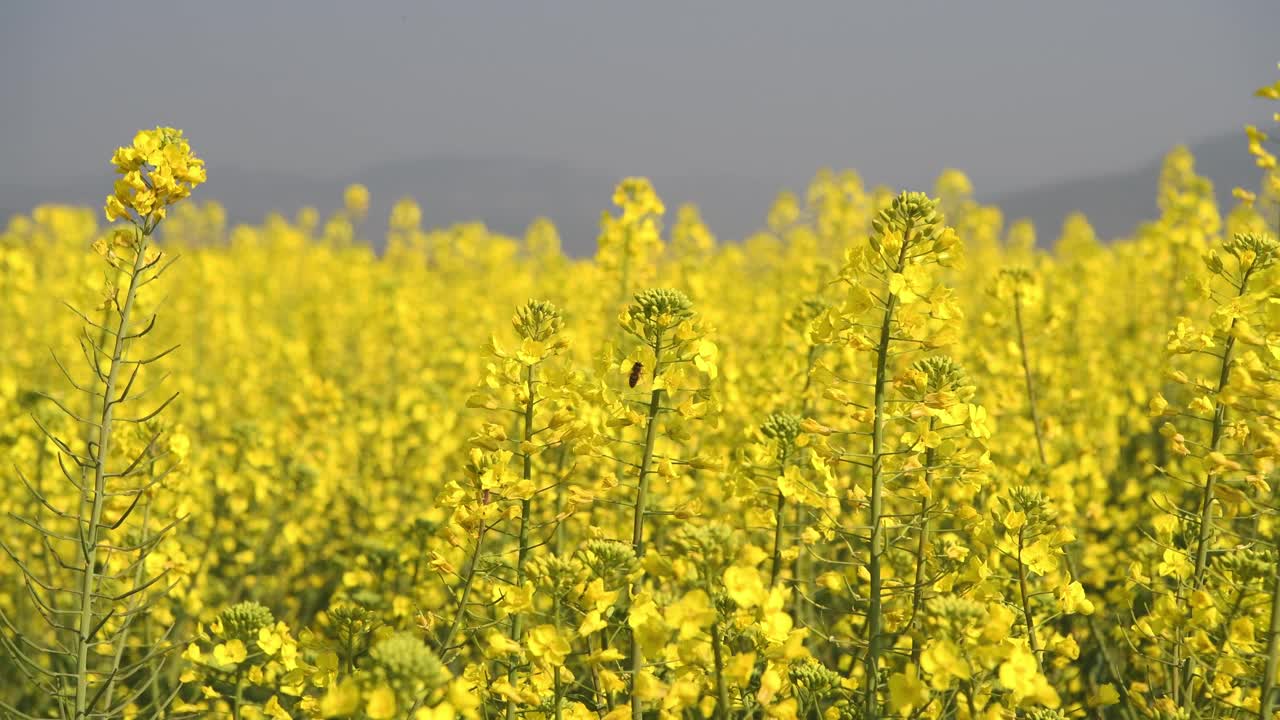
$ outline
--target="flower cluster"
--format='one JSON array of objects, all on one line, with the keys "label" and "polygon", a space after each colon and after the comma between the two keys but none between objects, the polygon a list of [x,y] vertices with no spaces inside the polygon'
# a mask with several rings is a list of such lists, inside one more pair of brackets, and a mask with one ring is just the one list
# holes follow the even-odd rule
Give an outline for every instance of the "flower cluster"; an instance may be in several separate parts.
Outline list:
[{"label": "flower cluster", "polygon": [[[430,228],[412,198],[394,203],[384,255],[358,243],[371,205],[358,185],[330,217],[312,209],[230,229],[222,207],[183,200],[205,173],[179,131],[143,131],[113,159],[121,176],[106,211],[41,206],[0,232],[0,327],[13,328],[0,361],[0,450],[12,464],[0,502],[0,713],[17,717],[132,718],[203,716],[255,720],[770,718],[777,719],[1276,718],[1280,694],[1280,253],[1271,130],[1247,131],[1262,183],[1224,209],[1187,150],[1173,150],[1160,171],[1155,217],[1126,238],[1104,239],[1078,214],[1057,231],[1005,220],[959,171],[947,170],[927,193],[866,186],[854,172],[820,172],[805,191],[779,195],[758,234],[719,244],[693,207],[663,228],[664,206],[649,181],[628,178],[617,188],[595,259],[564,257],[554,225],[538,219],[520,239],[472,223]],[[153,290],[179,253],[184,281]],[[78,309],[57,313],[51,294]]]},{"label": "flower cluster", "polygon": [[115,183],[114,192],[106,198],[105,213],[108,221],[124,220],[140,226],[152,226],[166,215],[168,207],[190,196],[192,189],[206,180],[204,161],[193,154],[189,144],[180,130],[159,126],[152,130],[138,131],[131,145],[118,148],[111,159],[119,178]]}]

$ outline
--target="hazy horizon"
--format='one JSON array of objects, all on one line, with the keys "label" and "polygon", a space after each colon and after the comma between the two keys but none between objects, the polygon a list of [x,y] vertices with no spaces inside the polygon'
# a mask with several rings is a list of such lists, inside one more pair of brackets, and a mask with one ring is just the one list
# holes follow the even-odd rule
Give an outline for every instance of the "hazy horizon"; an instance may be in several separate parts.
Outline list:
[{"label": "hazy horizon", "polygon": [[[491,158],[498,167],[540,164],[594,179],[636,175],[684,179],[694,199],[717,179],[776,189],[803,184],[819,167],[855,168],[872,182],[926,188],[942,168],[962,168],[986,196],[1000,196],[1074,179],[1125,173],[1149,163],[1176,144],[1217,138],[1270,116],[1251,91],[1271,78],[1278,60],[1270,33],[1280,19],[1280,2],[1084,2],[1061,6],[996,2],[869,5],[826,2],[797,6],[760,2],[622,5],[585,2],[511,3],[254,3],[240,1],[180,6],[155,2],[7,4],[0,8],[0,124],[0,188],[9,188],[0,208],[27,202],[20,190],[109,177],[108,149],[140,127],[166,124],[183,128],[209,161],[211,198],[218,176],[356,181],[369,169],[433,158]],[[428,220],[474,211],[497,216],[510,199],[470,200],[476,189],[465,183],[466,207],[442,207],[421,196]],[[603,210],[607,186],[575,203]]]}]

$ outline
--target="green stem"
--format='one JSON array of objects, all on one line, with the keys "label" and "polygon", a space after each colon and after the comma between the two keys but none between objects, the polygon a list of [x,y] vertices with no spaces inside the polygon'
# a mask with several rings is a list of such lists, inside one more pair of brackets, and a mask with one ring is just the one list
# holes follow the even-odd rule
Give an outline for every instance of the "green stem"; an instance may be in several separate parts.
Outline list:
[{"label": "green stem", "polygon": [[[564,692],[561,675],[561,668],[558,664],[553,670],[554,696],[554,716],[555,720],[562,720],[562,701]],[[553,598],[553,613],[554,623],[558,637],[562,632],[561,604],[561,600],[558,594]]]},{"label": "green stem", "polygon": [[[606,694],[602,689],[602,683],[600,679],[598,667],[593,663],[590,668],[591,678],[591,690],[597,704],[602,707],[612,707],[614,704],[614,699],[612,693]],[[584,637],[588,655],[594,653],[591,636]],[[601,633],[601,645],[602,651],[608,649],[607,633]]]},{"label": "green stem", "polygon": [[[792,582],[794,593],[791,609],[791,616],[795,627],[802,627],[806,621],[806,597],[809,588],[803,565],[804,551],[797,553],[792,562]],[[810,412],[809,392],[812,385],[812,372],[818,356],[819,346],[810,344],[806,356],[805,382],[801,390],[801,417],[808,417]],[[793,510],[794,514],[794,528],[804,527],[805,523],[803,505],[796,505]]]},{"label": "green stem", "polygon": [[[807,569],[803,562],[805,553],[803,547],[795,556],[792,562],[792,585],[794,594],[790,610],[794,628],[805,626],[809,615],[807,597],[810,590]],[[793,527],[803,527],[805,523],[804,510],[803,505],[796,505],[793,509]]]},{"label": "green stem", "polygon": [[[1112,654],[1103,629],[1095,613],[1090,613],[1087,618],[1090,633],[1097,643],[1098,648],[1109,675],[1120,696],[1122,705],[1121,709],[1126,720],[1134,720],[1135,716],[1130,701],[1128,688]],[[1063,547],[1068,572],[1072,580],[1080,582],[1080,576],[1070,547]]]},{"label": "green stem", "polygon": [[[532,502],[530,498],[526,498],[521,501],[521,514],[519,528],[519,546],[516,567],[516,586],[521,589],[524,584],[527,559],[530,547],[529,538],[530,526],[532,522]],[[523,427],[523,440],[526,445],[533,442],[536,377],[536,365],[529,365],[526,370],[525,383],[526,397]],[[533,453],[526,450],[523,454],[522,477],[526,488],[531,486]],[[512,618],[511,639],[518,644],[522,642],[523,630],[523,615],[517,612]],[[517,665],[513,660],[508,669],[508,682],[514,687],[516,683],[517,673]],[[515,717],[515,700],[508,700],[506,707],[506,719],[511,720]]]},{"label": "green stem", "polygon": [[1030,598],[1027,585],[1027,577],[1026,566],[1022,558],[1025,541],[1025,527],[1018,530],[1018,552],[1017,556],[1020,599],[1030,648],[1039,665],[1040,660],[1040,650],[1033,617],[1030,605]]},{"label": "green stem", "polygon": [[784,531],[784,513],[786,505],[786,497],[779,491],[777,497],[775,509],[775,522],[770,580],[770,588],[777,585],[782,564],[782,547]]},{"label": "green stem", "polygon": [[[139,230],[137,247],[124,303],[121,309],[108,373],[103,392],[102,412],[99,417],[97,447],[93,454],[94,486],[88,522],[81,540],[83,562],[78,631],[75,638],[77,657],[75,704],[75,719],[85,718],[92,709],[88,707],[91,682],[88,666],[95,620],[93,601],[98,579],[96,569],[103,509],[105,502],[107,467],[111,447],[113,411],[119,400],[115,398],[119,373],[124,363],[125,347],[128,341],[129,325],[141,270],[145,264],[145,253],[148,235]],[[81,523],[88,499],[81,497]]]},{"label": "green stem", "polygon": [[235,690],[232,700],[231,712],[233,720],[241,720],[241,706],[243,702],[243,682],[240,676],[237,675]]},{"label": "green stem", "polygon": [[[1200,588],[1204,582],[1208,553],[1212,531],[1212,510],[1216,477],[1216,473],[1210,472],[1206,476],[1206,481],[1201,503],[1193,587]],[[1220,398],[1222,393],[1230,379],[1235,341],[1235,336],[1231,333],[1236,321],[1232,320],[1224,346],[1216,392],[1216,399],[1211,438],[1208,452],[1212,453],[1218,450],[1226,423],[1227,408]],[[1246,295],[1248,283],[1254,269],[1251,265],[1243,274],[1238,290],[1237,298]]]},{"label": "green stem", "polygon": [[[874,409],[872,443],[871,478],[872,488],[869,509],[870,545],[868,570],[870,577],[870,592],[867,622],[868,650],[866,659],[865,704],[867,720],[876,720],[879,716],[878,694],[879,684],[879,661],[882,650],[882,583],[881,566],[884,549],[883,524],[883,482],[884,438],[887,392],[887,366],[891,341],[892,322],[898,296],[889,293],[885,306],[876,353],[876,373],[874,387]],[[908,225],[904,231],[900,252],[892,272],[902,272],[910,241],[912,227]]]},{"label": "green stem", "polygon": [[[1212,514],[1217,474],[1211,470],[1206,473],[1204,489],[1200,500],[1199,517],[1194,571],[1190,588],[1197,589],[1202,588],[1206,575],[1209,549],[1213,533],[1213,521]],[[1232,367],[1235,338],[1232,332],[1236,323],[1233,319],[1226,333],[1215,395],[1216,399],[1210,442],[1206,455],[1218,451],[1226,424],[1227,408],[1220,398],[1223,391],[1229,382]],[[1174,670],[1182,676],[1175,681],[1175,694],[1180,688],[1188,702],[1191,698],[1192,685],[1197,675],[1194,671],[1195,657],[1190,654],[1178,663]],[[1236,297],[1242,297],[1246,294],[1249,280],[1255,268],[1251,265],[1241,276]],[[1180,637],[1175,650],[1181,650]]]},{"label": "green stem", "polygon": [[[115,671],[121,667],[124,652],[128,643],[128,634],[122,630],[118,637],[112,664],[113,671],[104,696],[109,702],[113,696],[118,677]],[[141,533],[144,539],[148,539],[147,535],[153,503],[148,499],[143,509],[141,528]],[[134,573],[133,582],[134,589],[140,587],[145,580],[145,558],[138,560]],[[127,612],[132,616],[144,602],[145,598],[143,593],[138,593],[130,603]],[[150,622],[150,613],[147,612],[145,621]]]},{"label": "green stem", "polygon": [[[920,626],[923,622],[924,585],[929,537],[929,497],[921,499],[920,519],[921,526],[916,550],[915,571],[912,594],[912,608],[908,627]],[[935,459],[935,450],[931,448],[926,451],[925,458],[924,478],[926,488],[931,487],[932,469]],[[912,643],[912,663],[919,667],[923,646],[923,632],[918,632]],[[929,423],[930,434],[935,430],[936,418],[931,417]]]},{"label": "green stem", "polygon": [[1263,674],[1260,699],[1259,720],[1271,720],[1275,703],[1275,687],[1277,671],[1280,670],[1280,564],[1278,564],[1273,582],[1271,602],[1271,614],[1268,633],[1267,657]]},{"label": "green stem", "polygon": [[449,629],[441,646],[441,653],[442,661],[447,665],[457,651],[451,652],[452,643],[466,614],[467,607],[474,583],[474,579],[483,544],[485,534],[488,528],[481,519],[474,551],[467,564],[467,568],[464,572],[463,585],[456,612]]},{"label": "green stem", "polygon": [[[556,518],[562,517],[565,505],[564,467],[566,463],[568,454],[568,445],[561,444],[557,461],[555,495],[555,502]],[[565,538],[565,525],[564,521],[558,521],[554,530],[553,550],[555,556],[559,556],[564,552]]]},{"label": "green stem", "polygon": [[1021,293],[1015,290],[1014,299],[1015,321],[1017,333],[1018,346],[1021,358],[1028,404],[1028,413],[1033,426],[1040,461],[1042,465],[1048,467],[1047,459],[1041,426],[1038,413],[1035,387],[1032,376],[1031,365],[1026,345],[1021,306]]},{"label": "green stem", "polygon": [[[1021,293],[1015,293],[1015,319],[1019,350],[1021,358],[1028,404],[1028,414],[1033,425],[1037,444],[1038,456],[1042,466],[1047,469],[1048,465],[1041,427],[1038,417],[1036,393],[1031,370],[1031,363],[1025,340],[1024,326],[1021,311]],[[1090,613],[1088,620],[1091,636],[1095,639],[1109,674],[1121,697],[1123,714],[1130,720],[1134,717],[1125,680],[1116,665],[1104,632],[1096,616]],[[1078,581],[1079,577],[1070,548],[1063,548],[1069,573],[1072,579]],[[1020,579],[1025,580],[1025,572],[1020,568]]]},{"label": "green stem", "polygon": [[656,389],[652,391],[646,419],[646,431],[644,448],[639,476],[636,500],[633,516],[633,525],[632,542],[637,558],[643,559],[645,551],[643,531],[647,505],[648,486],[657,431],[657,416],[660,410],[662,390]]},{"label": "green stem", "polygon": [[[657,417],[660,411],[663,391],[659,388],[652,389],[646,422],[644,449],[640,468],[633,519],[632,543],[637,559],[642,561],[645,553],[644,536],[644,522],[647,504],[648,485],[657,433]],[[643,655],[633,631],[630,652],[630,665],[632,677],[631,716],[634,720],[642,718],[642,702],[636,691],[636,684],[643,665]],[[657,333],[653,345],[655,360],[652,378],[657,380],[661,366],[662,333]],[[644,581],[643,563],[639,575],[632,587],[633,595],[641,589]]]},{"label": "green stem", "polygon": [[729,697],[724,675],[724,666],[722,645],[720,631],[718,622],[713,622],[711,626],[711,635],[714,660],[714,668],[717,693],[717,711],[716,716],[722,720],[727,720],[729,713]]}]

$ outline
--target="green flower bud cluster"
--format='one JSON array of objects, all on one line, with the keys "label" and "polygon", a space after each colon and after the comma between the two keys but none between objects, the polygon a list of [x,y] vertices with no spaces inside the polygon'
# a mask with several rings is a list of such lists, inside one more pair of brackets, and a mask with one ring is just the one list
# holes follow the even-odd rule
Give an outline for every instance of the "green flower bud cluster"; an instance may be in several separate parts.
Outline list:
[{"label": "green flower bud cluster", "polygon": [[674,552],[688,560],[709,578],[718,578],[722,576],[725,569],[732,565],[740,547],[740,542],[725,525],[703,525],[701,526],[684,526],[671,536],[671,542]]},{"label": "green flower bud cluster", "polygon": [[692,303],[684,293],[673,289],[648,289],[634,295],[634,302],[627,307],[624,314],[628,330],[646,340],[653,341],[660,335],[693,318],[695,313],[692,308]]},{"label": "green flower bud cluster", "polygon": [[1235,234],[1230,240],[1223,243],[1223,251],[1239,259],[1242,270],[1261,271],[1274,265],[1280,255],[1280,245],[1274,237],[1268,234],[1257,235],[1250,233]]},{"label": "green flower bud cluster", "polygon": [[259,631],[263,628],[272,626],[276,621],[272,613],[267,607],[253,601],[244,601],[231,606],[223,610],[218,617],[223,629],[222,636],[229,640],[251,641],[257,638]]},{"label": "green flower bud cluster", "polygon": [[400,689],[437,688],[448,682],[450,674],[432,650],[427,647],[419,637],[410,632],[397,632],[378,642],[370,652],[369,661],[390,683]]},{"label": "green flower bud cluster", "polygon": [[538,590],[552,597],[563,599],[569,596],[575,587],[587,580],[590,571],[578,557],[563,558],[556,556],[542,556],[530,561],[527,570],[528,575]]},{"label": "green flower bud cluster", "polygon": [[933,616],[951,628],[958,631],[966,631],[970,628],[980,626],[985,620],[987,613],[986,607],[981,603],[966,597],[951,595],[941,595],[929,599],[929,608]]},{"label": "green flower bud cluster", "polygon": [[1024,515],[1023,532],[1029,537],[1033,537],[1046,531],[1057,515],[1049,501],[1040,491],[1030,486],[1023,485],[1012,488],[1006,497],[998,497],[991,511],[998,527],[1007,530],[1006,523],[1011,513],[1020,512]]},{"label": "green flower bud cluster", "polygon": [[923,390],[924,394],[948,391],[957,392],[970,387],[969,378],[963,367],[947,356],[932,356],[913,363],[912,370],[923,375],[925,379]]},{"label": "green flower bud cluster", "polygon": [[513,326],[521,338],[539,342],[548,340],[560,332],[564,326],[562,312],[550,302],[537,300],[530,300],[517,310],[512,320]]},{"label": "green flower bud cluster", "polygon": [[799,333],[803,333],[808,327],[809,323],[826,311],[831,306],[821,298],[809,298],[804,300],[787,313],[785,321],[788,327]]},{"label": "green flower bud cluster", "polygon": [[1274,554],[1267,550],[1251,548],[1229,552],[1215,558],[1213,562],[1213,568],[1218,572],[1231,575],[1238,582],[1242,584],[1266,579],[1272,576],[1276,561]]},{"label": "green flower bud cluster", "polygon": [[1014,267],[1002,268],[999,272],[998,277],[1000,282],[1006,282],[1013,286],[1025,285],[1033,282],[1034,277],[1030,270],[1024,267]]},{"label": "green flower bud cluster", "polygon": [[870,239],[872,249],[879,253],[887,252],[892,256],[902,255],[904,259],[913,258],[916,264],[927,260],[946,264],[952,251],[959,244],[955,234],[942,223],[937,211],[937,203],[922,192],[903,192],[892,200],[887,208],[882,209],[872,221],[874,233]]},{"label": "green flower bud cluster", "polygon": [[573,556],[589,569],[593,576],[602,580],[607,588],[615,588],[623,586],[634,572],[638,571],[639,564],[632,546],[613,540],[594,539],[586,541]]},{"label": "green flower bud cluster", "polygon": [[830,699],[840,691],[842,678],[839,674],[813,659],[809,659],[805,661],[792,664],[789,669],[789,678],[793,688],[806,704],[811,704]]},{"label": "green flower bud cluster", "polygon": [[1026,710],[1024,716],[1029,720],[1066,720],[1066,716],[1059,710],[1042,707],[1034,707]]},{"label": "green flower bud cluster", "polygon": [[762,436],[776,443],[776,456],[780,463],[791,455],[795,448],[797,440],[801,434],[800,417],[789,413],[773,413],[766,418],[760,429]]},{"label": "green flower bud cluster", "polygon": [[326,634],[331,638],[335,650],[345,662],[353,663],[367,653],[373,640],[373,633],[382,626],[375,613],[368,609],[359,605],[349,604],[330,609],[327,614],[328,626]]},{"label": "green flower bud cluster", "polygon": [[880,211],[872,221],[872,227],[877,235],[883,235],[887,232],[904,232],[909,229],[925,229],[937,223],[938,219],[935,201],[929,198],[925,193],[904,191],[894,198],[888,206]]}]

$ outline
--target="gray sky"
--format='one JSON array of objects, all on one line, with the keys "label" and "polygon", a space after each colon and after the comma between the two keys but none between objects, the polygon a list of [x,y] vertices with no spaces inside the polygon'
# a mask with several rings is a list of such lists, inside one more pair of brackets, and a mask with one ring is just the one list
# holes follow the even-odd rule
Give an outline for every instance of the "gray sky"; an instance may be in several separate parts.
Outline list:
[{"label": "gray sky", "polygon": [[1233,130],[1270,114],[1249,93],[1277,76],[1280,3],[1275,0],[1076,0],[1072,2],[627,2],[278,2],[221,0],[217,2],[5,2],[0,12],[0,184],[58,180],[100,173],[113,147],[128,140],[136,128],[165,123],[183,128],[210,166],[339,178],[380,163],[439,155],[522,156],[618,174],[745,175],[795,181],[821,166],[856,167],[872,181],[919,184],[947,165],[964,168],[981,188],[991,192],[1134,167],[1178,143]]}]

